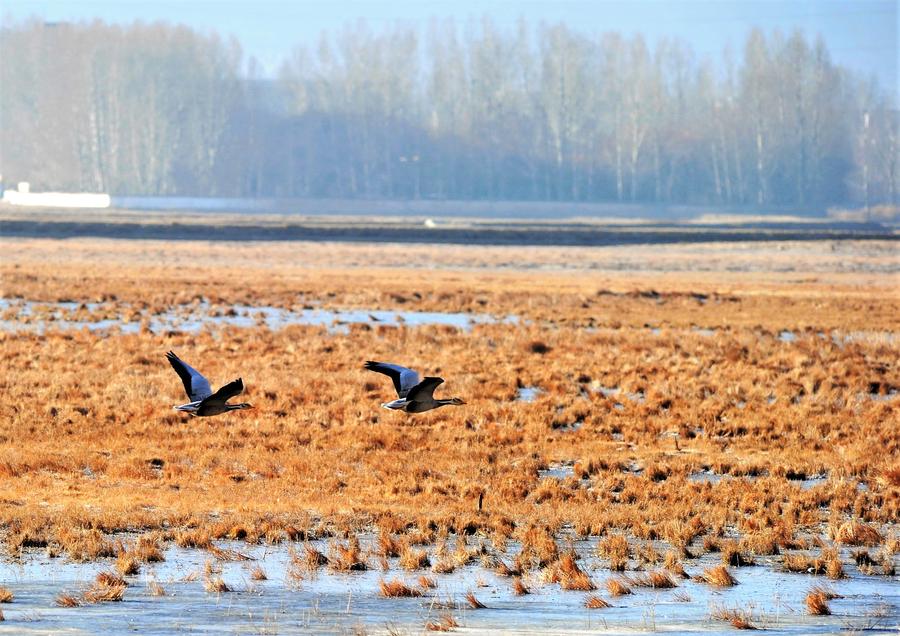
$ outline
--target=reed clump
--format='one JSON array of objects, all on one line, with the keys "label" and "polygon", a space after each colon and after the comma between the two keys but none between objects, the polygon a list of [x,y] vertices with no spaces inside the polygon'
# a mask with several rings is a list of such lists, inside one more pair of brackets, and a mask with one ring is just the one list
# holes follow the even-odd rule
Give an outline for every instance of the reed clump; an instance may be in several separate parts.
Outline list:
[{"label": "reed clump", "polygon": [[736,585],[737,581],[725,566],[721,565],[705,569],[702,574],[695,579],[711,585],[721,587],[728,587]]},{"label": "reed clump", "polygon": [[608,591],[613,597],[632,594],[631,588],[626,580],[621,578],[614,577],[607,579],[605,585]]},{"label": "reed clump", "polygon": [[748,630],[755,630],[756,628],[752,622],[752,617],[750,612],[736,608],[727,608],[722,606],[712,608],[711,615],[712,618],[730,623],[735,629]]},{"label": "reed clump", "polygon": [[593,595],[588,597],[585,601],[584,606],[589,609],[601,609],[611,607],[610,603],[601,598]]},{"label": "reed clump", "polygon": [[809,614],[814,615],[830,615],[831,612],[827,602],[828,598],[822,591],[810,591],[805,598],[805,603]]},{"label": "reed clump", "polygon": [[408,585],[399,579],[395,579],[390,581],[381,580],[379,586],[382,596],[389,598],[400,598],[419,597],[423,595],[422,591],[414,587]]},{"label": "reed clump", "polygon": [[478,600],[472,591],[468,591],[465,597],[467,602],[472,609],[483,609],[488,607]]},{"label": "reed clump", "polygon": [[531,592],[526,585],[525,585],[520,577],[515,577],[513,580],[513,593],[517,596],[527,595]]}]

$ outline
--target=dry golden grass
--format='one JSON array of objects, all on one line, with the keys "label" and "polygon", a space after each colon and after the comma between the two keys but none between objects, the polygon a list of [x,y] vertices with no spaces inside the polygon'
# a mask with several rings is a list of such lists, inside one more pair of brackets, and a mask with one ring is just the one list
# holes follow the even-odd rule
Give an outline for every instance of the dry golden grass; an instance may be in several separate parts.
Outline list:
[{"label": "dry golden grass", "polygon": [[725,566],[720,565],[705,569],[702,574],[696,578],[700,581],[712,585],[722,587],[729,587],[738,583]]},{"label": "dry golden grass", "polygon": [[448,613],[444,613],[441,617],[439,621],[430,621],[426,622],[425,627],[427,631],[436,631],[441,632],[452,631],[452,629],[458,626],[458,623],[452,615]]},{"label": "dry golden grass", "polygon": [[92,604],[104,602],[118,602],[123,600],[127,585],[116,581],[108,582],[104,581],[98,576],[97,582],[94,585],[84,592],[83,597],[84,602]]},{"label": "dry golden grass", "polygon": [[520,596],[530,594],[530,591],[526,585],[525,585],[520,577],[515,577],[513,580],[513,591],[516,596]]},{"label": "dry golden grass", "polygon": [[608,578],[605,585],[611,596],[620,596],[632,594],[632,591],[628,584],[624,579],[616,578]]},{"label": "dry golden grass", "polygon": [[126,552],[121,552],[116,560],[116,570],[125,576],[137,574],[140,569],[140,562],[136,556],[136,555]]},{"label": "dry golden grass", "polygon": [[674,578],[667,572],[663,570],[658,570],[645,573],[637,573],[631,576],[629,580],[634,586],[641,587],[647,587],[659,589],[663,589],[674,588],[678,585]]},{"label": "dry golden grass", "polygon": [[468,591],[465,597],[469,605],[473,609],[483,609],[488,607],[478,600],[472,591]]},{"label": "dry golden grass", "polygon": [[82,604],[81,600],[76,596],[69,594],[62,593],[56,597],[56,605],[68,608],[77,607]]},{"label": "dry golden grass", "polygon": [[[404,266],[404,246],[309,246],[309,263],[296,266],[298,246],[96,241],[0,241],[3,296],[46,302],[100,302],[95,312],[79,307],[67,313],[74,318],[230,312],[236,304],[306,307],[488,313],[520,316],[519,324],[483,324],[466,331],[446,326],[348,325],[346,334],[305,326],[110,335],[54,329],[50,308],[36,308],[30,318],[6,309],[0,319],[47,323],[46,334],[0,332],[0,356],[15,373],[0,389],[0,521],[8,554],[39,548],[83,562],[116,557],[120,575],[160,558],[168,545],[209,550],[216,557],[238,558],[213,546],[222,539],[263,542],[326,540],[326,555],[307,544],[290,562],[300,577],[327,565],[338,572],[385,565],[383,559],[401,557],[401,567],[428,567],[438,575],[480,560],[502,576],[555,568],[561,585],[592,590],[593,582],[561,548],[563,527],[598,540],[597,555],[614,571],[661,562],[679,577],[679,559],[718,549],[725,567],[745,566],[756,555],[782,554],[783,568],[840,577],[844,569],[837,552],[796,553],[829,541],[853,546],[900,546],[889,530],[900,513],[900,484],[896,478],[900,441],[885,423],[896,417],[896,399],[885,399],[900,383],[897,341],[878,334],[895,330],[900,300],[885,292],[892,255],[879,246],[871,257],[839,243],[834,255],[816,255],[803,246],[766,247],[722,246],[669,251],[655,262],[652,250],[539,250],[529,257],[558,268],[510,269],[519,250],[412,247],[411,262],[429,269]],[[188,420],[170,408],[184,400],[182,386],[161,355],[172,348],[218,385],[241,375],[255,410]],[[366,358],[400,362],[446,379],[438,395],[460,395],[468,405],[411,416],[378,408],[391,394],[390,382],[360,368]],[[538,472],[557,462],[573,466],[575,479],[542,478]],[[564,271],[561,265],[577,251],[601,270]],[[634,585],[673,582],[670,573],[636,574]],[[117,545],[115,534],[139,528],[145,533],[128,546]],[[716,263],[711,273],[682,273],[712,254]],[[515,401],[517,386],[542,390],[532,402]],[[793,263],[794,272],[761,277],[753,272]],[[364,552],[356,537],[377,531],[378,543]],[[822,483],[803,490],[798,478],[826,474]],[[637,273],[638,253],[660,272]],[[369,268],[376,253],[394,268]],[[691,479],[700,472],[717,476],[712,484]],[[778,339],[782,329],[796,333],[794,343]],[[740,262],[747,272],[726,272],[731,262]],[[632,272],[613,271],[622,262],[635,265]],[[669,544],[660,550],[648,548],[650,540]]]},{"label": "dry golden grass", "polygon": [[549,568],[548,577],[551,582],[558,582],[563,590],[585,591],[592,591],[596,589],[595,585],[588,575],[579,567],[576,561],[576,554],[572,551],[566,551],[556,563]]},{"label": "dry golden grass", "polygon": [[841,525],[834,533],[834,539],[839,542],[847,545],[860,546],[879,546],[884,540],[883,535],[876,529],[855,519],[853,519]]},{"label": "dry golden grass", "polygon": [[204,588],[207,592],[219,594],[220,593],[230,592],[231,590],[221,577],[215,576],[204,579]]},{"label": "dry golden grass", "polygon": [[585,601],[584,606],[589,609],[598,609],[607,608],[611,606],[608,602],[597,596],[591,595]]},{"label": "dry golden grass", "polygon": [[14,593],[8,588],[0,585],[0,603],[8,603],[12,602],[14,598]]},{"label": "dry golden grass", "polygon": [[426,568],[431,565],[426,551],[414,548],[406,545],[400,555],[399,563],[400,567],[406,570],[414,570]]},{"label": "dry golden grass", "polygon": [[423,575],[418,578],[418,583],[420,588],[425,589],[432,589],[437,587],[437,583],[434,578]]},{"label": "dry golden grass", "polygon": [[251,580],[258,581],[263,581],[268,579],[266,573],[262,567],[258,565],[253,567],[250,573]]},{"label": "dry golden grass", "polygon": [[756,629],[751,620],[751,615],[749,611],[741,610],[737,608],[714,607],[711,612],[711,617],[717,620],[721,620],[730,623],[736,629],[743,629],[754,630]]},{"label": "dry golden grass", "polygon": [[401,597],[419,597],[423,595],[422,591],[414,587],[409,586],[399,579],[395,579],[391,581],[380,581],[379,585],[382,596],[390,598]]},{"label": "dry golden grass", "polygon": [[809,614],[814,615],[830,615],[831,613],[827,603],[828,598],[825,594],[819,591],[810,591],[805,598],[805,603]]},{"label": "dry golden grass", "polygon": [[97,584],[102,586],[115,587],[121,586],[122,587],[127,587],[128,585],[127,581],[122,577],[112,572],[106,571],[98,573],[95,579]]}]

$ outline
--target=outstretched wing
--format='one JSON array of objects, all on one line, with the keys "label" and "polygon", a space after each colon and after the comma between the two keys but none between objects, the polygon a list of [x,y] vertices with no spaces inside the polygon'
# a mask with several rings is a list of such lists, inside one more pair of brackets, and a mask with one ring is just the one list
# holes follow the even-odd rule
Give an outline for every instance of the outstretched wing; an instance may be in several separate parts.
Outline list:
[{"label": "outstretched wing", "polygon": [[241,393],[244,388],[243,383],[241,378],[239,378],[225,385],[224,385],[213,394],[204,399],[203,402],[207,404],[212,403],[219,403],[223,404],[233,397]]},{"label": "outstretched wing", "polygon": [[404,398],[419,382],[419,377],[418,373],[410,369],[396,364],[372,361],[367,361],[364,366],[366,369],[378,372],[391,377],[399,398]]},{"label": "outstretched wing", "polygon": [[406,397],[409,402],[424,401],[428,401],[433,400],[433,393],[436,387],[445,381],[439,377],[426,377],[409,391]]},{"label": "outstretched wing", "polygon": [[177,355],[170,351],[165,355],[173,368],[182,380],[186,393],[191,401],[198,401],[209,397],[212,393],[211,387],[207,379],[197,371],[180,359]]}]

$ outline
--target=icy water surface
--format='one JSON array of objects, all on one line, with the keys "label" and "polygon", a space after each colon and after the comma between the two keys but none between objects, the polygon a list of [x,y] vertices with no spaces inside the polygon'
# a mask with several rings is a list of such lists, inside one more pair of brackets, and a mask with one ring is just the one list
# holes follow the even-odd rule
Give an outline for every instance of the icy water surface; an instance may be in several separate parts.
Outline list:
[{"label": "icy water surface", "polygon": [[157,315],[142,309],[108,316],[114,309],[101,303],[81,303],[71,302],[41,303],[23,300],[0,299],[0,330],[13,332],[26,330],[42,333],[48,328],[99,331],[116,329],[124,333],[137,333],[144,327],[155,333],[167,331],[196,332],[208,327],[249,327],[264,326],[274,331],[290,325],[306,325],[323,326],[333,332],[346,332],[351,324],[398,326],[402,324],[414,327],[430,325],[442,325],[467,330],[478,324],[506,323],[517,324],[517,316],[496,317],[486,314],[438,312],[366,310],[332,310],[316,308],[289,309],[267,306],[234,305],[220,308],[204,303],[185,305]]},{"label": "icy water surface", "polygon": [[[561,590],[558,584],[546,583],[538,572],[522,578],[531,594],[515,597],[510,580],[475,563],[445,575],[428,571],[404,572],[394,558],[387,573],[379,569],[375,558],[368,559],[372,570],[342,575],[325,569],[293,578],[288,546],[248,546],[242,543],[219,543],[253,558],[248,561],[217,561],[208,551],[168,548],[165,562],[143,565],[141,573],[130,577],[123,601],[66,608],[57,606],[54,599],[63,592],[77,595],[89,586],[98,572],[112,569],[112,560],[82,564],[47,558],[42,550],[27,553],[20,562],[0,562],[0,582],[15,594],[13,602],[1,606],[6,620],[0,623],[0,634],[89,634],[112,633],[171,634],[175,633],[210,634],[381,633],[422,634],[428,621],[439,621],[442,615],[452,613],[462,633],[584,633],[625,634],[651,631],[686,633],[732,633],[730,626],[709,616],[718,607],[748,611],[754,624],[772,634],[813,634],[860,630],[870,633],[896,633],[900,611],[900,578],[861,575],[851,563],[847,549],[842,555],[849,578],[833,581],[810,575],[779,572],[778,557],[758,557],[756,566],[730,569],[739,583],[733,588],[716,588],[681,578],[675,591],[633,587],[634,595],[610,598],[603,584],[611,574],[593,554],[596,541],[569,540],[564,547],[574,547],[583,557],[580,563],[600,589],[593,593]],[[379,581],[399,578],[413,587],[422,573],[434,579],[438,586],[420,598],[384,598],[379,593]],[[842,596],[829,602],[831,616],[809,616],[803,598],[813,585],[826,585]],[[210,561],[231,591],[211,594],[204,588],[204,566]],[[720,562],[716,554],[684,563],[692,575]],[[614,606],[600,610],[584,608],[585,599],[595,593]],[[470,590],[487,608],[474,610],[464,600]],[[269,580],[252,581],[250,571],[259,565]],[[151,594],[150,581],[158,583],[166,593],[160,597]],[[511,543],[507,563],[519,549]],[[327,553],[326,544],[317,541],[316,548]]]}]

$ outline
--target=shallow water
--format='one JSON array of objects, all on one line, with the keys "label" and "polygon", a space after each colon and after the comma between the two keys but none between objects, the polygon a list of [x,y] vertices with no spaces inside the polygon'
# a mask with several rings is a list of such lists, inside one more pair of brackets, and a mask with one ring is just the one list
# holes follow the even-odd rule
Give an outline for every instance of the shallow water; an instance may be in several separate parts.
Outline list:
[{"label": "shallow water", "polygon": [[517,401],[529,403],[534,401],[542,392],[541,388],[534,386],[518,387],[516,394],[516,399]]},{"label": "shallow water", "polygon": [[[234,305],[222,308],[203,303],[182,306],[161,314],[151,314],[145,310],[128,311],[128,316],[104,317],[112,310],[101,303],[83,303],[69,302],[41,303],[23,300],[0,299],[0,309],[8,318],[0,320],[0,330],[12,332],[25,330],[41,333],[50,327],[63,330],[86,329],[92,331],[119,330],[123,333],[138,333],[144,325],[153,333],[169,331],[196,332],[208,327],[249,327],[264,326],[274,331],[291,325],[306,325],[323,326],[332,332],[346,332],[351,324],[398,326],[402,324],[414,327],[430,325],[444,325],[468,331],[475,325],[499,323],[518,324],[518,316],[509,316],[498,318],[491,315],[445,312],[392,311],[359,309],[351,310],[333,310],[306,308],[294,310],[267,306]],[[93,315],[88,321],[82,316],[85,312]]]},{"label": "shallow water", "polygon": [[[324,569],[298,580],[289,576],[290,558],[287,546],[250,546],[222,541],[218,547],[233,549],[253,557],[254,561],[218,562],[206,551],[168,548],[165,563],[145,564],[139,574],[131,577],[123,601],[70,608],[56,607],[55,600],[60,593],[77,593],[87,588],[98,572],[112,568],[111,560],[82,564],[47,558],[43,551],[28,552],[20,562],[0,562],[0,581],[16,595],[12,603],[2,605],[6,620],[0,624],[0,633],[23,634],[71,633],[78,634],[138,632],[142,634],[199,633],[343,633],[360,628],[368,632],[422,633],[425,623],[450,612],[466,633],[489,633],[501,629],[515,633],[630,633],[647,630],[675,632],[730,633],[727,624],[709,617],[713,607],[749,609],[754,624],[776,634],[836,633],[847,628],[896,630],[900,613],[900,578],[862,575],[851,565],[847,549],[843,555],[848,578],[836,581],[810,575],[779,572],[777,557],[758,557],[756,566],[730,569],[740,584],[729,589],[680,579],[677,591],[633,587],[634,595],[611,598],[602,585],[611,574],[593,554],[596,539],[561,541],[584,556],[580,563],[600,589],[595,593],[614,605],[597,611],[584,608],[584,600],[592,593],[561,590],[558,584],[545,583],[537,572],[522,579],[532,593],[515,597],[510,580],[475,564],[442,575],[427,571],[407,572],[398,569],[397,559],[391,559],[389,573],[377,569],[344,575]],[[379,595],[379,581],[399,578],[411,586],[424,573],[439,583],[422,598],[390,599]],[[830,601],[831,616],[808,616],[805,611],[804,596],[813,585],[826,585],[844,597]],[[233,591],[217,594],[204,590],[203,567],[208,560],[221,568],[221,577]],[[717,554],[684,563],[692,575],[720,562]],[[464,595],[470,590],[488,609],[473,610],[465,604]],[[267,581],[251,581],[250,570],[258,564],[269,575]],[[148,584],[154,580],[164,588],[165,596],[152,596]],[[519,549],[510,543],[507,563]],[[325,542],[316,542],[316,548],[327,553]],[[451,602],[449,610],[434,605]]]}]

